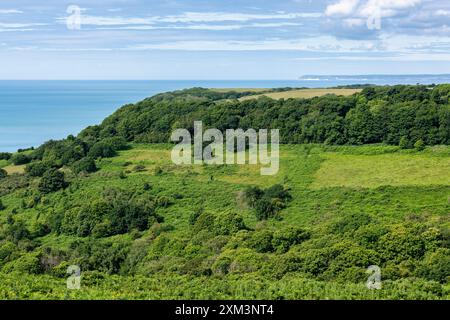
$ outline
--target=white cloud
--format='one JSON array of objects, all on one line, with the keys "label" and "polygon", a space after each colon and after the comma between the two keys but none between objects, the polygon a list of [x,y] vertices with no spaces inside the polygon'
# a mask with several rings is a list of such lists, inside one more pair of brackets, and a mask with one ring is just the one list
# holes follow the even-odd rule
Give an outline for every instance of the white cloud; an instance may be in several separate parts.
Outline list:
[{"label": "white cloud", "polygon": [[291,50],[310,51],[315,52],[319,51],[336,52],[364,52],[368,50],[375,50],[377,46],[372,41],[350,40],[338,40],[330,36],[321,36],[321,37],[287,40],[278,39],[258,41],[242,41],[238,40],[218,41],[179,41],[159,43],[134,45],[124,49],[131,50],[171,50],[194,51],[268,51]]},{"label": "white cloud", "polygon": [[444,10],[440,9],[442,10],[437,10],[435,13],[435,15],[440,16],[450,16],[450,10]]},{"label": "white cloud", "polygon": [[0,28],[9,28],[13,29],[18,28],[24,28],[36,26],[43,26],[48,24],[40,23],[1,23],[0,21]]},{"label": "white cloud", "polygon": [[[289,20],[303,18],[316,18],[323,15],[320,13],[289,13],[267,14],[253,14],[237,13],[215,12],[186,12],[180,15],[164,16],[153,16],[141,18],[137,17],[109,17],[105,16],[81,15],[81,21],[83,25],[103,26],[126,25],[151,25],[159,23],[199,23],[222,22],[232,21],[237,22],[246,22],[256,20]],[[59,23],[66,23],[67,17],[56,18]]]},{"label": "white cloud", "polygon": [[29,28],[22,28],[8,29],[4,29],[0,28],[0,32],[19,32],[32,31],[37,29]]},{"label": "white cloud", "polygon": [[356,8],[359,3],[359,0],[340,0],[340,1],[334,4],[327,6],[325,13],[328,16],[347,16],[352,14]]},{"label": "white cloud", "polygon": [[362,18],[366,18],[373,15],[374,13],[379,11],[382,17],[391,17],[396,15],[404,10],[414,7],[422,2],[422,0],[367,0],[361,4],[359,0],[340,0],[340,1],[331,5],[327,6],[325,13],[326,16],[350,16]]},{"label": "white cloud", "polygon": [[396,15],[406,9],[414,7],[422,2],[422,0],[369,0],[363,5],[359,9],[359,15],[363,17],[368,17],[372,15],[375,11],[380,11],[382,17],[391,17]]},{"label": "white cloud", "polygon": [[[151,24],[155,23],[154,19],[150,18],[135,18],[113,17],[96,16],[88,15],[81,15],[81,21],[82,25],[106,26],[111,25],[126,25],[147,24]],[[64,17],[62,18],[57,18],[58,22],[66,24],[68,17]]]},{"label": "white cloud", "polygon": [[215,12],[186,12],[181,15],[168,16],[159,18],[158,21],[163,22],[181,22],[185,23],[192,22],[213,22],[236,21],[244,22],[252,20],[263,20],[286,19],[309,18],[316,18],[323,15],[320,13],[305,13],[301,12],[297,13],[287,13],[265,14],[255,14],[237,13]]},{"label": "white cloud", "polygon": [[15,9],[0,9],[0,14],[18,14],[23,13],[23,11]]},{"label": "white cloud", "polygon": [[199,30],[222,31],[226,31],[237,30],[247,28],[276,28],[294,26],[302,26],[302,23],[284,22],[280,22],[278,23],[261,23],[241,24],[219,25],[204,24],[190,25],[192,24],[184,25],[172,25],[166,26],[146,25],[126,26],[114,27],[98,28],[104,30],[161,30],[165,29],[182,30]]}]

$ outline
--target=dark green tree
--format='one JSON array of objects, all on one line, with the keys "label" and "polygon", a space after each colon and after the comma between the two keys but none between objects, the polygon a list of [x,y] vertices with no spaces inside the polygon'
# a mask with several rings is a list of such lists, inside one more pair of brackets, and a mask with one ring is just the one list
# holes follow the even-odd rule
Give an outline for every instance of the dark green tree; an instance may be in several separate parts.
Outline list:
[{"label": "dark green tree", "polygon": [[65,181],[65,177],[64,173],[56,169],[50,169],[44,173],[38,186],[40,192],[45,193],[49,193],[57,191],[66,187],[67,186],[67,182]]}]

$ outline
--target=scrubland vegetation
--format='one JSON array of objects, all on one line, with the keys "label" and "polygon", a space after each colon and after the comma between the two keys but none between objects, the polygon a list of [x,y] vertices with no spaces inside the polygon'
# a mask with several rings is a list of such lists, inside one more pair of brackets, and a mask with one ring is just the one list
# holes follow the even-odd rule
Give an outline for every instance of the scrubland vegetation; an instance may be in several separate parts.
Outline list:
[{"label": "scrubland vegetation", "polygon": [[[14,154],[0,153],[0,186],[0,299],[7,299],[323,299],[450,299],[450,86],[432,86],[369,87],[351,96],[326,96],[309,99],[272,99],[265,97],[244,101],[236,99],[253,93],[194,89],[158,95],[133,105],[124,106],[98,126],[89,127],[77,136],[58,141],[50,141],[35,149]],[[260,176],[259,165],[219,165],[175,166],[170,159],[171,144],[167,143],[171,132],[175,128],[192,128],[194,120],[202,120],[207,126],[220,129],[237,128],[279,128],[283,144],[280,148],[280,171],[275,176]],[[365,285],[369,265],[380,265],[383,285],[382,290],[368,290]],[[82,271],[81,290],[67,290],[68,265],[79,265]]]}]

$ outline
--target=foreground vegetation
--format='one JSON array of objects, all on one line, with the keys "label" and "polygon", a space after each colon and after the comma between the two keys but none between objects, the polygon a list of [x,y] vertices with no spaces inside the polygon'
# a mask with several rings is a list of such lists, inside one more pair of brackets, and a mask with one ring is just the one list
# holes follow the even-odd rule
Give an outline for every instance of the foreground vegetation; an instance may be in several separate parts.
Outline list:
[{"label": "foreground vegetation", "polygon": [[[0,154],[0,177],[0,299],[221,299],[450,299],[450,147],[445,145],[450,134],[450,125],[446,125],[449,89],[445,87],[432,88],[413,87],[391,88],[365,88],[362,93],[347,97],[330,96],[308,100],[295,99],[276,101],[266,98],[237,103],[235,96],[248,93],[207,92],[197,89],[160,95],[133,106],[126,106],[99,126],[88,128],[78,136],[47,143],[35,150],[27,150],[14,154]],[[376,109],[363,107],[377,100],[380,104],[386,98],[385,106],[396,115],[398,107],[416,120],[403,124],[384,112],[389,126],[403,126],[398,134],[387,127],[372,136],[378,138],[396,136],[395,145],[377,144],[359,146],[319,144],[285,144],[280,147],[280,172],[274,176],[260,176],[259,165],[193,166],[176,166],[170,160],[171,144],[162,143],[171,129],[181,127],[197,117],[212,125],[248,126],[259,123],[258,127],[280,125],[289,133],[281,132],[285,139],[300,141],[309,134],[327,134],[340,128],[321,121],[343,116],[343,142],[353,137],[347,129],[359,123],[361,137],[374,132],[361,132],[375,116],[367,118]],[[367,269],[370,265],[380,265],[383,287],[380,291],[366,289]],[[80,265],[82,272],[80,291],[66,289],[67,269],[68,265]],[[329,111],[341,108],[348,110],[341,115]],[[274,111],[286,122],[277,122]],[[177,107],[183,116],[175,116]]]}]

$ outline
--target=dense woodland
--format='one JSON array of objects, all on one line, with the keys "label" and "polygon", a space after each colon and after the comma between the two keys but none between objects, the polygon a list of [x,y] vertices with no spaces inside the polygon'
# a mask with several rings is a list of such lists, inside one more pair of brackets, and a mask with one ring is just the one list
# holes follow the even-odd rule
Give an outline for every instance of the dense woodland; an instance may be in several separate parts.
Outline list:
[{"label": "dense woodland", "polygon": [[[347,145],[378,144],[373,147],[361,147],[362,152],[421,152],[429,146],[450,144],[450,85],[365,87],[361,93],[346,97],[330,95],[311,99],[273,100],[265,97],[243,101],[237,99],[252,92],[219,92],[198,88],[157,95],[137,103],[124,106],[97,126],[88,127],[77,136],[70,136],[63,140],[46,142],[42,146],[12,154],[0,152],[0,163],[25,167],[24,173],[10,175],[0,167],[0,271],[6,279],[0,286],[0,298],[61,298],[67,295],[61,281],[67,277],[66,270],[70,264],[81,265],[89,290],[73,297],[132,298],[348,298],[449,298],[450,236],[448,217],[450,210],[449,186],[357,188],[331,188],[320,191],[309,189],[308,182],[321,163],[320,153],[329,148],[345,149]],[[275,183],[256,185],[215,181],[214,176],[237,174],[233,170],[221,167],[204,169],[205,182],[189,171],[177,176],[169,165],[155,168],[150,175],[146,173],[146,166],[129,160],[118,163],[123,152],[132,151],[136,144],[168,143],[172,129],[187,128],[193,131],[193,122],[202,119],[204,126],[221,130],[233,128],[278,128],[284,145],[298,144],[293,165],[292,176],[280,177]],[[368,265],[380,265],[383,269],[387,287],[383,293],[364,292],[365,271]],[[245,292],[237,293],[231,290],[236,285],[250,286]],[[297,173],[305,182],[291,183]],[[20,279],[36,285],[27,291],[27,284]],[[323,291],[314,296],[314,287]],[[158,286],[158,294],[148,288]],[[299,288],[291,288],[298,281]],[[449,157],[445,152],[438,157]],[[431,204],[415,203],[420,200]]]}]

